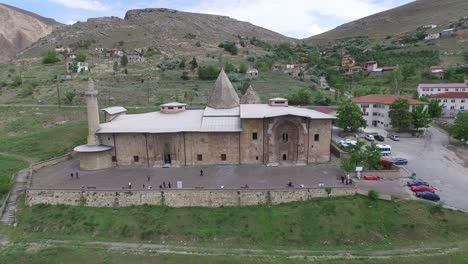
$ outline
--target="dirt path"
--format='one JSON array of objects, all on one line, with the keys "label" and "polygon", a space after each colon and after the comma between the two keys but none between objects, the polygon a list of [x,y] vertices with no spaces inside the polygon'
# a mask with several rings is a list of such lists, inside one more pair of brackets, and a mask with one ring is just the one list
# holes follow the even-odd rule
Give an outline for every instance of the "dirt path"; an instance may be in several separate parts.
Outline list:
[{"label": "dirt path", "polygon": [[[273,249],[269,250],[261,249],[235,248],[227,247],[222,248],[209,246],[204,247],[182,246],[159,244],[129,243],[119,242],[104,242],[100,241],[88,242],[70,240],[66,241],[56,240],[49,240],[44,241],[14,244],[25,246],[31,251],[49,247],[59,246],[63,246],[79,248],[103,248],[109,250],[142,254],[140,253],[152,254],[156,253],[163,254],[197,255],[206,256],[225,256],[234,255],[244,257],[267,257],[279,256],[294,259],[320,260],[335,259],[388,259],[394,257],[402,257],[437,256],[450,254],[459,251],[468,245],[468,241],[466,241],[450,244],[443,244],[425,247],[400,248],[387,250],[299,250]],[[9,243],[3,245],[8,247]]]}]

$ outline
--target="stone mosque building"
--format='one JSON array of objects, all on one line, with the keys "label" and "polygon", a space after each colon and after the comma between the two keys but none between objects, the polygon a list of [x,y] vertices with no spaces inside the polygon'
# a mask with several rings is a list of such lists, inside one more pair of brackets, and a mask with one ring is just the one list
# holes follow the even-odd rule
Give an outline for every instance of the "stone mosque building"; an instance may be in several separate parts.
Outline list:
[{"label": "stone mosque building", "polygon": [[105,122],[100,124],[97,95],[92,79],[85,93],[87,105],[89,134],[87,144],[78,146],[74,149],[79,155],[81,170],[97,170],[117,166],[135,166],[158,167],[227,164],[261,164],[276,166],[284,164],[303,165],[330,161],[331,124],[334,117],[309,109],[289,106],[287,98],[271,98],[268,104],[261,104],[259,98],[251,86],[249,87],[244,96],[240,99],[224,71],[222,69],[209,95],[207,106],[203,109],[189,109],[186,104],[175,102],[160,105],[160,111],[140,114],[127,114],[124,107],[112,107],[100,110],[105,113]]}]

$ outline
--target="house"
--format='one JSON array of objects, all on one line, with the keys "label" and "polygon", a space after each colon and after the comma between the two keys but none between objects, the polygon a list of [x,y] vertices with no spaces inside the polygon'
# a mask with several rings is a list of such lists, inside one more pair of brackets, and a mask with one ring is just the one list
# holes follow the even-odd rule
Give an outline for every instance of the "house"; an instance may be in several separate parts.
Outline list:
[{"label": "house", "polygon": [[371,72],[378,68],[378,65],[376,61],[368,61],[366,62],[364,67],[367,72]]},{"label": "house", "polygon": [[410,106],[409,110],[412,111],[415,105],[427,105],[427,103],[404,96],[398,95],[366,95],[368,96],[356,97],[351,100],[360,107],[362,112],[363,117],[366,121],[368,126],[378,127],[384,129],[391,129],[389,113],[391,105],[398,99],[402,99],[407,100]]},{"label": "house", "polygon": [[104,118],[105,122],[109,122],[118,117],[122,115],[128,114],[127,113],[127,109],[123,108],[125,107],[117,106],[112,106],[114,107],[110,107],[102,109],[101,110],[104,114]]},{"label": "house", "polygon": [[376,68],[371,72],[370,73],[371,76],[382,76],[391,72],[397,69],[399,69],[399,66],[383,66],[385,67]]},{"label": "house", "polygon": [[428,98],[437,100],[443,107],[443,116],[451,118],[455,117],[458,113],[463,112],[468,109],[468,92],[445,92],[441,93],[435,94],[428,96]]},{"label": "house", "polygon": [[348,55],[344,55],[342,58],[341,65],[343,67],[351,68],[352,67],[355,65],[355,60],[352,56]]},{"label": "house", "polygon": [[63,47],[59,48],[55,48],[55,50],[56,52],[61,54],[66,53],[72,52],[74,50],[71,48],[66,48]]},{"label": "house", "polygon": [[258,73],[259,73],[257,69],[253,68],[249,69],[248,69],[246,73],[246,75],[252,78],[254,78],[258,77]]},{"label": "house", "polygon": [[450,37],[455,33],[455,29],[453,28],[449,28],[451,29],[446,29],[441,31],[440,34],[440,36],[441,38],[446,37]]},{"label": "house", "polygon": [[437,27],[437,25],[433,24],[428,24],[430,25],[425,25],[420,28],[422,29],[433,29]]},{"label": "house", "polygon": [[432,66],[431,65],[430,70],[431,75],[440,79],[444,78],[445,68],[441,66]]},{"label": "house", "polygon": [[74,62],[68,62],[67,67],[68,71],[71,72],[79,72],[77,73],[89,71],[89,65],[88,63],[80,62],[72,61]]},{"label": "house", "polygon": [[135,62],[139,62],[144,61],[143,53],[136,50],[134,50],[127,55],[129,61]]},{"label": "house", "polygon": [[286,64],[286,69],[294,69],[295,67],[295,65],[293,64]]},{"label": "house", "polygon": [[425,40],[430,40],[439,39],[440,35],[440,33],[430,33],[425,36]]},{"label": "house", "polygon": [[351,69],[351,70],[353,73],[362,72],[364,68],[361,66],[353,66]]},{"label": "house", "polygon": [[283,67],[282,64],[276,63],[274,65],[273,63],[272,69],[273,67],[273,71],[280,71],[282,68]]},{"label": "house", "polygon": [[63,56],[65,60],[74,60],[76,58],[77,54],[75,52],[71,51],[72,52],[66,52],[62,53]]},{"label": "house", "polygon": [[74,151],[78,154],[81,170],[95,170],[118,166],[160,167],[181,166],[195,166],[225,164],[245,164],[275,166],[301,166],[312,163],[328,162],[330,158],[330,147],[333,116],[305,108],[289,106],[287,98],[271,98],[268,104],[253,103],[241,104],[237,93],[225,72],[222,70],[209,94],[206,108],[189,109],[187,105],[175,102],[161,105],[160,111],[137,114],[123,114],[125,109],[107,110],[110,114],[120,114],[109,122],[99,123],[97,92],[91,77],[88,82],[88,88],[85,93],[88,115],[88,131],[87,144],[75,147]]},{"label": "house", "polygon": [[429,83],[431,84],[425,83],[421,83],[418,85],[417,90],[418,96],[423,96],[428,97],[432,95],[437,94],[449,92],[468,92],[468,80],[465,80],[464,83]]},{"label": "house", "polygon": [[107,52],[108,56],[113,57],[122,57],[125,53],[120,49],[115,48],[107,50]]}]

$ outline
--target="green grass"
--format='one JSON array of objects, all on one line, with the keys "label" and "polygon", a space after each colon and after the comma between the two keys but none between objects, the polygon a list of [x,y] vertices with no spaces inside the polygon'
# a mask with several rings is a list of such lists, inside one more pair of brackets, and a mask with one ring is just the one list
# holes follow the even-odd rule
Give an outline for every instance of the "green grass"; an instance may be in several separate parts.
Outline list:
[{"label": "green grass", "polygon": [[446,242],[466,239],[468,232],[468,218],[465,213],[443,209],[432,204],[412,201],[400,202],[372,201],[364,197],[354,197],[332,198],[273,206],[238,207],[209,209],[203,208],[173,208],[154,206],[140,206],[114,209],[40,205],[22,208],[18,214],[18,225],[15,231],[17,235],[41,239],[69,239],[127,241],[142,241],[178,243],[207,244],[244,246],[253,245],[261,247],[325,248],[332,247],[378,248],[417,243],[442,241]]},{"label": "green grass", "polygon": [[6,140],[0,141],[0,151],[21,155],[32,158],[36,160],[46,160],[50,158],[62,155],[70,151],[75,146],[85,143],[87,132],[87,128],[85,122],[75,122],[48,128],[39,129],[35,132],[29,134],[11,137]]},{"label": "green grass", "polygon": [[0,154],[0,203],[3,202],[3,198],[8,192],[13,184],[13,178],[16,173],[20,170],[27,167],[27,162],[22,160],[17,159],[12,157],[2,156]]}]

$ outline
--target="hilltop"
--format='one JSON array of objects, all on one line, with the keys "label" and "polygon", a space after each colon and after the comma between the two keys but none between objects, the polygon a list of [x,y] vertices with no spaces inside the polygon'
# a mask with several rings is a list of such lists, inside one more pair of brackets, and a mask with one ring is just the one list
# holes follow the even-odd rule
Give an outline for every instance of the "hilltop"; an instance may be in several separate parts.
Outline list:
[{"label": "hilltop", "polygon": [[24,49],[41,38],[49,34],[52,30],[61,24],[52,19],[43,17],[38,15],[18,8],[3,4],[0,4],[0,61],[5,61],[14,57],[16,53]]},{"label": "hilltop", "polygon": [[468,15],[468,1],[464,0],[418,0],[404,5],[341,25],[334,29],[303,40],[307,43],[312,44],[326,43],[330,41],[352,37],[367,36],[371,39],[381,39],[397,34],[416,30],[418,27],[431,24],[440,25],[448,25],[460,18]]},{"label": "hilltop", "polygon": [[116,17],[91,18],[84,22],[79,22],[73,25],[61,27],[34,45],[24,53],[25,57],[36,56],[48,49],[52,49],[58,46],[70,46],[81,47],[85,46],[109,48],[113,47],[130,48],[149,48],[156,49],[164,53],[172,54],[187,51],[203,51],[211,47],[216,47],[221,41],[237,41],[255,37],[272,43],[291,42],[295,40],[274,32],[254,25],[250,23],[241,21],[224,16],[184,12],[161,8],[146,8],[148,9],[129,10],[123,19]]}]

